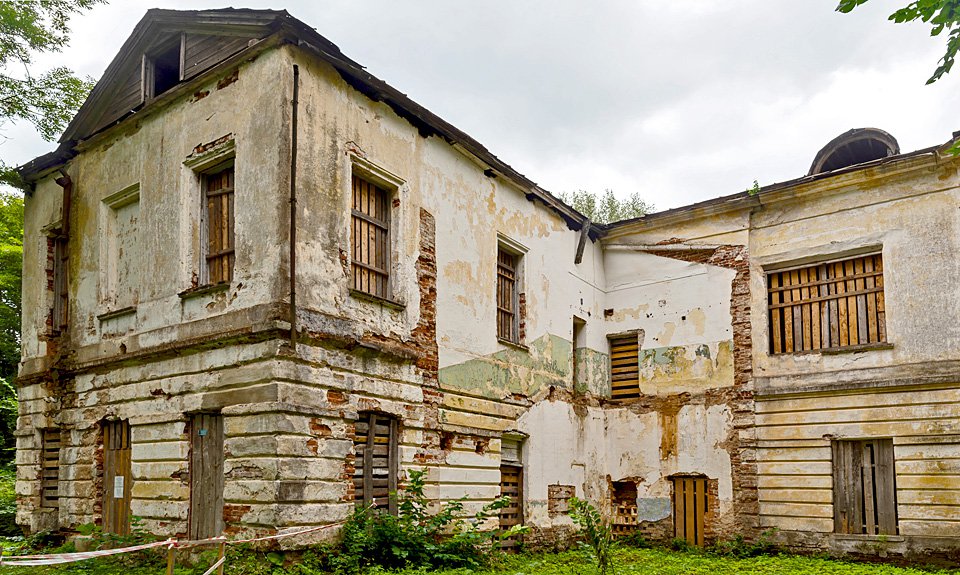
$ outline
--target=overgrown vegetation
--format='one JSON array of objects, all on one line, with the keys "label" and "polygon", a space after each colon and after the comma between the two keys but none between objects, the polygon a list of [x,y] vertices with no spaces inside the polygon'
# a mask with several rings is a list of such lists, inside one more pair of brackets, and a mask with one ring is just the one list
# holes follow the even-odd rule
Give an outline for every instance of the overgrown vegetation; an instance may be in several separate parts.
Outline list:
[{"label": "overgrown vegetation", "polygon": [[559,198],[582,214],[588,217],[592,222],[604,224],[640,217],[654,210],[654,206],[645,202],[638,193],[634,193],[625,199],[621,200],[617,198],[612,190],[606,189],[602,196],[583,190],[560,193]]},{"label": "overgrown vegetation", "polygon": [[[618,547],[613,551],[618,575],[718,575],[725,574],[788,575],[922,575],[958,573],[958,571],[942,571],[840,561],[826,558],[788,555],[762,555],[750,557],[720,556],[698,550],[678,552],[659,547],[644,549]],[[585,564],[581,551],[538,555],[499,555],[488,565],[475,570],[464,568],[443,568],[432,570],[423,566],[411,566],[391,573],[398,575],[596,575],[600,573],[596,565]],[[314,549],[301,553],[274,551],[258,551],[245,547],[230,547],[227,552],[226,575],[324,575],[329,573],[327,550]],[[104,559],[52,567],[3,567],[5,573],[12,575],[156,575],[162,572],[163,551],[149,551],[150,558],[140,563],[116,559]],[[211,550],[200,554],[195,564],[177,563],[176,575],[201,575],[214,559],[217,551]],[[369,567],[366,574],[383,574],[388,572],[380,567]]]},{"label": "overgrown vegetation", "polygon": [[579,543],[581,550],[585,552],[596,565],[601,575],[606,575],[615,573],[613,557],[614,540],[610,524],[594,506],[585,500],[574,497],[570,501],[570,517],[579,530],[579,534],[582,539]]},{"label": "overgrown vegetation", "polygon": [[428,500],[424,494],[426,471],[413,470],[408,473],[408,480],[404,488],[398,495],[398,516],[366,508],[358,508],[343,527],[341,544],[329,556],[329,569],[338,574],[354,574],[373,567],[393,570],[410,567],[453,568],[477,568],[487,564],[492,552],[503,538],[518,535],[524,528],[519,525],[504,532],[487,529],[485,524],[510,502],[508,497],[497,498],[469,517],[464,512],[464,498],[445,503],[434,513],[430,513]]}]

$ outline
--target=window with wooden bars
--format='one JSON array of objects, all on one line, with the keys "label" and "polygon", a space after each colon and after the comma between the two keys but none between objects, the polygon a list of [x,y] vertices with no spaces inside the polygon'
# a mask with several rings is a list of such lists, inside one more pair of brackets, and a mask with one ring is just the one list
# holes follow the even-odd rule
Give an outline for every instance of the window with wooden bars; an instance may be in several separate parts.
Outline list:
[{"label": "window with wooden bars", "polygon": [[206,236],[203,267],[206,274],[205,283],[210,285],[230,282],[233,278],[235,259],[235,239],[234,230],[235,226],[234,203],[234,168],[232,165],[217,171],[208,173],[203,176],[204,188],[204,228]]},{"label": "window with wooden bars", "polygon": [[610,337],[611,399],[616,400],[623,400],[636,398],[640,397],[639,380],[639,341],[637,333],[625,335]]},{"label": "window with wooden bars", "polygon": [[497,253],[497,295],[496,299],[497,311],[497,335],[498,339],[514,343],[519,343],[518,282],[518,266],[519,256],[500,246]]},{"label": "window with wooden bars", "polygon": [[43,429],[41,440],[41,507],[54,508],[59,507],[59,466],[61,446],[61,435],[59,429]]},{"label": "window with wooden bars", "polygon": [[361,412],[355,424],[353,485],[356,505],[386,510],[395,515],[397,511],[397,502],[395,494],[397,490],[398,460],[398,442],[399,426],[396,418],[381,413],[369,412]]},{"label": "window with wooden bars", "polygon": [[352,261],[352,288],[359,291],[389,300],[391,296],[389,267],[391,250],[389,220],[390,195],[387,190],[354,174],[352,178],[352,208],[351,225]]},{"label": "window with wooden bars", "polygon": [[775,354],[873,346],[887,342],[885,311],[882,256],[880,253],[771,272],[767,274],[770,342],[770,353]]},{"label": "window with wooden bars", "polygon": [[893,442],[890,438],[866,440],[840,440],[832,442],[833,464],[833,493],[835,532],[845,534],[896,535],[898,528],[896,502],[895,469]]}]

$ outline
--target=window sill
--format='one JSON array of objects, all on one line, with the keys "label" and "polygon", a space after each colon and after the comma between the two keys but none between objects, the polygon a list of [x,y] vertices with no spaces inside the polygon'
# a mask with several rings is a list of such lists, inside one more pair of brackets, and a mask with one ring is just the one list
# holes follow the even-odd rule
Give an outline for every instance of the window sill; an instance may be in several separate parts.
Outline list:
[{"label": "window sill", "polygon": [[116,318],[136,313],[138,307],[134,306],[125,307],[105,312],[97,316],[97,319],[101,322],[107,321]]},{"label": "window sill", "polygon": [[497,340],[500,344],[517,349],[522,351],[529,352],[529,347],[525,345],[518,342],[515,342],[498,337]]},{"label": "window sill", "polygon": [[402,303],[396,301],[371,294],[355,289],[350,289],[350,294],[353,298],[370,302],[382,305],[384,307],[398,311],[403,311],[406,306]]},{"label": "window sill", "polygon": [[787,357],[818,354],[823,355],[839,355],[857,353],[872,351],[888,350],[894,348],[894,344],[885,342],[833,348],[828,348],[816,350],[812,350],[782,353],[770,354],[773,357]]},{"label": "window sill", "polygon": [[210,294],[228,291],[230,287],[229,281],[216,284],[211,284],[189,288],[179,293],[178,296],[183,300]]}]

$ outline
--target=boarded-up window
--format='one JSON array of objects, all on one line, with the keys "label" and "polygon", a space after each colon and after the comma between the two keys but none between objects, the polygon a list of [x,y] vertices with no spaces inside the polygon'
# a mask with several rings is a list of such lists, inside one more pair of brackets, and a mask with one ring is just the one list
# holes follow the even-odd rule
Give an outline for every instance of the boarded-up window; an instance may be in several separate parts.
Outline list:
[{"label": "boarded-up window", "polygon": [[[502,437],[501,443],[500,495],[511,498],[508,506],[500,510],[499,524],[500,530],[506,530],[514,526],[523,524],[523,491],[522,440],[515,437]],[[513,550],[520,542],[520,537],[511,537],[501,540],[501,547]]]},{"label": "boarded-up window", "polygon": [[114,309],[119,309],[135,305],[138,301],[138,293],[140,269],[143,263],[139,237],[139,185],[115,194],[104,200],[106,211],[101,245],[103,270],[102,301]]},{"label": "boarded-up window", "polygon": [[519,342],[518,308],[517,271],[518,256],[499,246],[497,254],[497,295],[496,299],[497,311],[497,335],[499,339],[515,343]]},{"label": "boarded-up window", "polygon": [[389,193],[384,189],[353,174],[352,181],[352,208],[351,225],[352,261],[352,285],[353,289],[379,297],[389,299],[391,295],[389,269],[390,263],[389,204]]},{"label": "boarded-up window", "polygon": [[59,462],[61,447],[61,437],[59,429],[43,429],[42,434],[41,465],[42,470],[41,491],[41,507],[57,508],[59,504]]},{"label": "boarded-up window", "polygon": [[394,418],[380,413],[361,413],[355,425],[354,449],[355,453],[355,468],[353,479],[356,505],[388,510],[392,514],[397,514],[397,504],[395,493],[397,489],[398,459],[398,421]]},{"label": "boarded-up window", "polygon": [[54,239],[53,270],[53,286],[52,327],[56,332],[66,328],[68,321],[68,281],[67,277],[68,263],[68,245],[66,237],[58,236]]},{"label": "boarded-up window", "polygon": [[893,444],[891,438],[856,441],[832,441],[833,463],[833,491],[835,532],[849,534],[896,535],[898,527],[897,521],[895,475]]},{"label": "boarded-up window", "polygon": [[235,258],[234,215],[234,166],[204,175],[204,228],[206,235],[205,263],[206,284],[218,284],[232,281],[233,277]]},{"label": "boarded-up window", "polygon": [[104,470],[103,531],[124,535],[130,533],[130,504],[132,488],[131,463],[130,428],[128,420],[105,422],[103,426]]},{"label": "boarded-up window", "polygon": [[190,423],[190,500],[189,535],[191,539],[197,539],[220,536],[224,528],[223,516],[224,486],[224,430],[222,414],[201,413],[192,415]]},{"label": "boarded-up window", "polygon": [[707,478],[693,477],[674,477],[673,484],[674,534],[676,538],[681,539],[692,545],[704,546],[705,520],[709,502]]},{"label": "boarded-up window", "polygon": [[780,270],[767,274],[770,341],[770,352],[776,354],[865,346],[886,342],[885,311],[882,258],[880,253],[785,270]]},{"label": "boarded-up window", "polygon": [[639,340],[636,334],[623,336],[610,337],[611,369],[611,399],[620,400],[636,398],[640,397],[639,382]]}]

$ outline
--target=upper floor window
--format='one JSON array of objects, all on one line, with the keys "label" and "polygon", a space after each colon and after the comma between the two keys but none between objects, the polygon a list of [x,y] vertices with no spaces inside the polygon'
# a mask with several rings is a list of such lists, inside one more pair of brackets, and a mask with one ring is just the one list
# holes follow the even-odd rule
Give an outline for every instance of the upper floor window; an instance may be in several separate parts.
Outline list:
[{"label": "upper floor window", "polygon": [[849,348],[886,343],[885,311],[882,256],[878,253],[868,255],[776,271],[767,274],[770,345],[770,352],[774,354]]},{"label": "upper floor window", "polygon": [[640,397],[639,380],[639,340],[637,332],[623,335],[614,336],[609,338],[610,352],[611,382],[611,399],[616,400],[635,399]]},{"label": "upper floor window", "polygon": [[518,288],[517,290],[519,256],[500,246],[497,253],[497,335],[498,339],[514,343],[519,343],[519,315]]},{"label": "upper floor window", "polygon": [[143,70],[142,74],[144,99],[148,100],[156,97],[176,86],[181,79],[182,34],[172,37],[149,54],[145,54],[143,58]]},{"label": "upper floor window", "polygon": [[203,175],[204,204],[202,216],[204,220],[202,228],[206,235],[204,246],[203,262],[202,269],[206,272],[205,284],[227,283],[233,280],[235,258],[235,242],[234,229],[235,225],[234,206],[234,165]]},{"label": "upper floor window", "polygon": [[352,247],[352,289],[389,300],[391,295],[390,282],[390,222],[389,217],[390,195],[387,190],[380,186],[353,174],[352,179],[351,241]]}]

